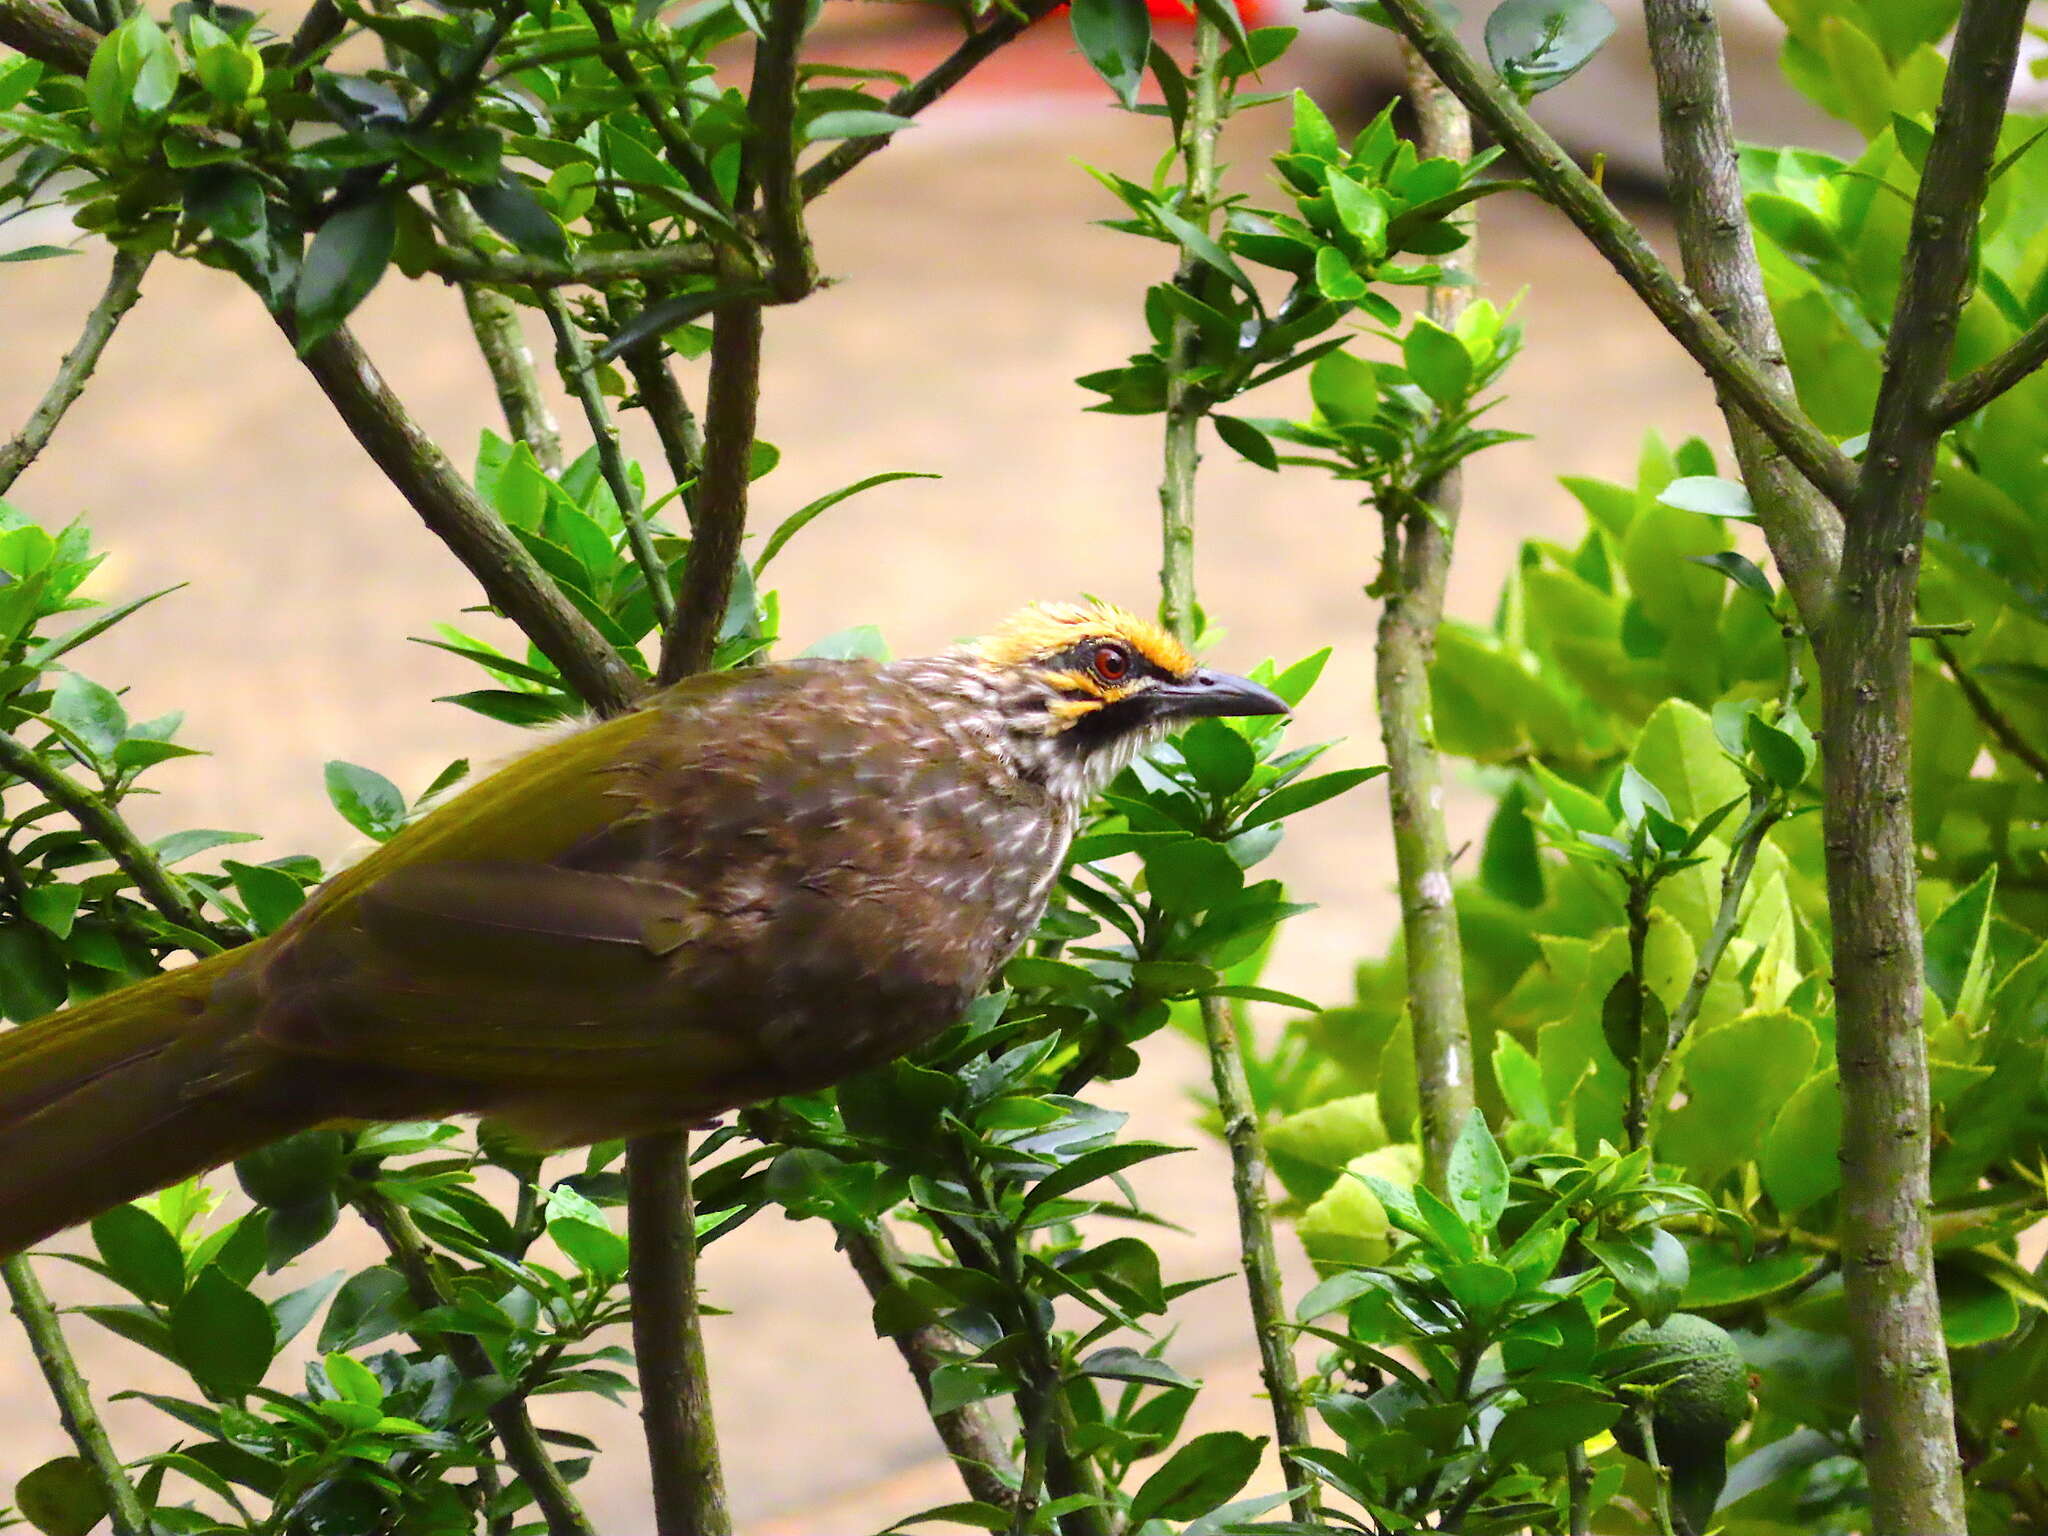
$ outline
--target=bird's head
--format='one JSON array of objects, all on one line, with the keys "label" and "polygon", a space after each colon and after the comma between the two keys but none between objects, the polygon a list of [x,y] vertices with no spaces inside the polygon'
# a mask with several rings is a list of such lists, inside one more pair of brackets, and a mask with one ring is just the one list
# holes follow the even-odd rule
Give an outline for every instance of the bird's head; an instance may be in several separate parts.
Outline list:
[{"label": "bird's head", "polygon": [[957,654],[991,683],[1003,719],[1005,743],[1023,769],[1061,793],[1085,800],[1139,752],[1179,725],[1199,717],[1285,714],[1290,707],[1279,695],[1249,679],[1199,666],[1186,647],[1160,627],[1107,604],[1038,604],[1020,610],[987,636]]}]

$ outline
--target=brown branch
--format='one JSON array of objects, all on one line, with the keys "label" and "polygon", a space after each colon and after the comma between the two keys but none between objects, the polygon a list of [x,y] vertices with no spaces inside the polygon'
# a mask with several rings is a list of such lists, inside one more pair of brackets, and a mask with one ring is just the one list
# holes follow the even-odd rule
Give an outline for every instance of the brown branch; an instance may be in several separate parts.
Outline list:
[{"label": "brown branch", "polygon": [[642,686],[626,662],[546,575],[506,523],[454,469],[441,449],[413,420],[345,326],[312,347],[301,359],[358,441],[425,522],[478,581],[491,602],[529,637],[587,705],[606,715],[631,707]]},{"label": "brown branch", "polygon": [[[1006,1510],[1014,1506],[1019,1473],[1007,1446],[1007,1435],[990,1414],[988,1402],[978,1402],[932,1416],[932,1421],[971,1498]],[[883,1231],[868,1232],[848,1224],[837,1227],[840,1245],[871,1298],[879,1299],[899,1283],[894,1245]],[[947,1344],[951,1336],[935,1325],[911,1327],[889,1335],[928,1403],[934,1371],[959,1354]]]},{"label": "brown branch", "polygon": [[[1452,848],[1443,812],[1442,769],[1433,729],[1429,684],[1462,502],[1462,474],[1455,469],[1418,491],[1410,505],[1380,508],[1386,531],[1381,578],[1385,593],[1375,646],[1377,707],[1388,766],[1387,782],[1400,897],[1425,1179],[1438,1194],[1446,1193],[1450,1153],[1474,1110],[1474,1063],[1464,989],[1461,933],[1452,895]],[[1413,48],[1403,45],[1403,59],[1409,98],[1416,115],[1420,155],[1469,160],[1472,150],[1471,120]],[[1451,281],[1428,291],[1427,315],[1446,328],[1453,326],[1472,295],[1477,253],[1470,245],[1439,260]],[[1471,204],[1462,218],[1470,229]]]},{"label": "brown branch", "polygon": [[87,71],[100,38],[90,29],[79,24],[47,0],[0,0],[0,42],[61,72],[82,75]]},{"label": "brown branch", "polygon": [[[1645,19],[1657,87],[1663,148],[1685,278],[1713,316],[1753,360],[1764,382],[1787,406],[1796,408],[1796,394],[1767,298],[1741,184],[1725,58],[1713,0],[1644,0]],[[1843,522],[1840,510],[1821,494],[1717,380],[1720,405],[1755,510],[1808,634],[1821,638],[1841,558]]]},{"label": "brown branch", "polygon": [[814,288],[817,276],[813,254],[804,228],[803,199],[798,195],[795,167],[798,144],[796,122],[798,54],[809,12],[808,5],[790,0],[770,0],[765,32],[756,52],[747,108],[757,152],[744,158],[739,186],[739,205],[746,208],[758,190],[760,231],[770,261],[769,284],[773,296],[782,303],[800,300]]},{"label": "brown branch", "polygon": [[89,314],[77,345],[63,358],[54,379],[20,433],[0,449],[0,496],[4,494],[47,444],[62,419],[83,392],[114,332],[139,297],[141,285],[152,255],[116,249],[106,289]]},{"label": "brown branch", "polygon": [[[885,103],[883,109],[899,117],[914,117],[942,97],[985,60],[1056,8],[1062,0],[1023,0],[1014,12],[1007,10],[965,40],[925,76],[900,90]],[[898,135],[878,135],[845,141],[805,170],[798,181],[803,201],[813,200],[861,163],[887,146]]]},{"label": "brown branch", "polygon": [[1854,464],[1804,413],[1784,399],[1745,350],[1663,264],[1641,234],[1501,84],[1486,77],[1428,0],[1384,0],[1384,8],[1399,30],[1473,114],[1522,159],[1546,197],[1578,227],[1694,359],[1730,395],[1811,482],[1841,508],[1854,499],[1857,474]]},{"label": "brown branch", "polygon": [[696,520],[696,481],[701,473],[704,447],[697,420],[669,364],[659,337],[623,352],[622,356],[637,386],[639,402],[652,421],[680,500],[694,531]]},{"label": "brown branch", "polygon": [[1935,404],[1945,383],[1984,197],[2025,21],[2026,0],[1965,0],[1914,210],[1860,489],[1849,523],[1829,642],[1821,652],[1824,825],[1837,999],[1837,1046],[1842,1104],[1840,1232],[1873,1530],[1943,1536],[1965,1531],[1962,1483],[1929,1222],[1930,1103],[1921,1004],[1923,973],[1910,781],[1913,618],[1925,514],[1942,427]]},{"label": "brown branch", "polygon": [[562,262],[515,252],[488,252],[445,245],[436,247],[425,268],[451,280],[524,288],[550,288],[570,286],[604,287],[618,282],[656,280],[682,276],[711,274],[720,270],[716,252],[708,245],[681,243],[645,250],[581,252]]},{"label": "brown branch", "polygon": [[[533,1498],[551,1536],[596,1536],[592,1526],[540,1437],[519,1391],[508,1384],[508,1391],[491,1405],[486,1413],[505,1451],[505,1458]],[[360,1190],[350,1202],[385,1244],[415,1306],[424,1312],[448,1306],[452,1299],[427,1242],[405,1209],[373,1187]],[[478,1384],[498,1376],[489,1355],[474,1337],[458,1332],[421,1338],[419,1342],[446,1355],[466,1379]]]},{"label": "brown branch", "polygon": [[2019,759],[2040,777],[2048,780],[2048,756],[2024,737],[2010,719],[1970,673],[1947,641],[1937,637],[1932,640],[1933,648],[1980,721],[2004,749]]},{"label": "brown branch", "polygon": [[1973,371],[1949,382],[1938,392],[1932,409],[1937,420],[1944,427],[1953,426],[1988,405],[2048,363],[2048,315],[2036,320],[2008,349]]}]

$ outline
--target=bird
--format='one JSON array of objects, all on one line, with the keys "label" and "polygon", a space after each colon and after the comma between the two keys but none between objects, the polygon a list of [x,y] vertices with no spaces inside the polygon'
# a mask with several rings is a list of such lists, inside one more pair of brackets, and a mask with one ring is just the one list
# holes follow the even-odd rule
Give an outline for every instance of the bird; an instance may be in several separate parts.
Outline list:
[{"label": "bird", "polygon": [[534,747],[415,821],[326,883],[275,933],[0,1034],[0,1255],[12,1254],[110,1208],[316,1126],[479,1114],[544,1150],[700,1124],[761,1099],[821,1089],[904,1054],[957,1020],[1037,927],[1089,799],[1168,731],[1199,717],[1284,715],[1288,703],[1258,682],[1204,667],[1166,630],[1105,603],[1033,603],[975,642],[899,661],[798,659],[697,676],[652,694],[637,708]]}]

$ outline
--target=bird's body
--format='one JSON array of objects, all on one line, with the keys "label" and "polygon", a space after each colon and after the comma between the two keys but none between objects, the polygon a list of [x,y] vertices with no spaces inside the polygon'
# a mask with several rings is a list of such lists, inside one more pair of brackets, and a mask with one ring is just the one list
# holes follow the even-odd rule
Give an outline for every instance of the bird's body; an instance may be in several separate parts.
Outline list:
[{"label": "bird's body", "polygon": [[822,1087],[900,1054],[954,1022],[1037,925],[1086,800],[1107,776],[1180,714],[1264,712],[1282,704],[1244,681],[1201,672],[1159,632],[1107,609],[1033,609],[981,647],[898,663],[800,662],[688,680],[627,715],[582,729],[527,754],[414,824],[331,882],[271,938],[0,1035],[0,1252],[12,1251],[104,1207],[320,1122],[487,1113],[543,1145],[568,1145],[692,1122],[767,1096]]}]

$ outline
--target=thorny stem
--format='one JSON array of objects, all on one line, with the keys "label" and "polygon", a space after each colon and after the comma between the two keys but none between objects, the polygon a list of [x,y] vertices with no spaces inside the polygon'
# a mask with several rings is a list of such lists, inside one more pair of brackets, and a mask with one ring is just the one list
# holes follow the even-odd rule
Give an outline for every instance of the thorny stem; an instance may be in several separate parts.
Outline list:
[{"label": "thorny stem", "polygon": [[[554,476],[563,469],[560,431],[541,391],[540,379],[520,321],[518,306],[502,294],[475,282],[459,284],[467,316],[512,437],[527,444],[541,469]],[[436,217],[459,241],[473,245],[482,226],[463,198],[447,188],[437,188],[430,194]]]},{"label": "thorny stem", "polygon": [[0,449],[0,496],[4,494],[46,445],[67,412],[83,392],[115,330],[140,296],[141,283],[151,261],[150,254],[116,250],[106,288],[89,314],[77,344],[65,355],[53,380],[21,431]]},{"label": "thorny stem", "polygon": [[1634,1019],[1629,1033],[1634,1043],[1630,1064],[1630,1091],[1625,1113],[1625,1129],[1631,1151],[1645,1144],[1649,1116],[1648,1081],[1653,1067],[1650,1042],[1644,1038],[1645,998],[1647,992],[1646,949],[1654,881],[1632,879],[1626,902],[1629,956],[1628,975],[1632,982],[1631,1007]]},{"label": "thorny stem", "polygon": [[25,1254],[0,1262],[0,1271],[33,1353],[54,1398],[65,1431],[89,1469],[105,1503],[115,1536],[149,1536],[150,1521],[99,1417],[86,1382],[62,1332],[59,1317]]},{"label": "thorny stem", "polygon": [[1805,476],[1839,506],[1849,506],[1855,495],[1856,467],[1821,429],[1778,392],[1748,353],[1675,278],[1636,229],[1501,84],[1482,71],[1428,0],[1383,0],[1388,16],[1469,110],[1523,160],[1548,200],[1569,217],[1653,312],[1667,330],[1770,437]]},{"label": "thorny stem", "polygon": [[[1013,8],[1004,8],[986,25],[971,35],[925,76],[900,90],[884,104],[884,110],[899,117],[915,117],[965,78],[975,67],[1057,7],[1061,0],[1023,0]],[[898,135],[875,135],[845,141],[801,173],[798,184],[804,202],[813,200],[872,155],[887,147]],[[0,0],[0,3],[23,3],[23,0]]]},{"label": "thorny stem", "polygon": [[[1443,1195],[1451,1152],[1475,1106],[1473,1054],[1464,991],[1462,945],[1451,879],[1452,850],[1443,812],[1443,783],[1429,685],[1462,499],[1462,474],[1454,468],[1397,505],[1381,507],[1386,539],[1381,574],[1383,601],[1376,642],[1376,701],[1388,770],[1387,780],[1401,907],[1425,1183]],[[1407,86],[1419,128],[1419,155],[1469,160],[1472,146],[1470,118],[1412,48],[1403,47]],[[1468,304],[1475,264],[1470,245],[1440,259],[1447,275],[1464,279],[1429,289],[1426,312],[1438,324],[1451,329]],[[1470,226],[1470,207],[1460,220]]]},{"label": "thorny stem", "polygon": [[621,656],[568,600],[503,520],[455,470],[440,447],[415,423],[346,327],[340,327],[305,353],[302,359],[357,440],[424,521],[478,581],[489,598],[558,668],[570,688],[589,706],[605,715],[631,707],[642,686]]},{"label": "thorny stem", "polygon": [[[594,1530],[535,1428],[522,1395],[514,1388],[498,1399],[487,1412],[507,1461],[532,1496],[551,1536],[594,1536]],[[404,1209],[373,1187],[363,1187],[352,1197],[351,1204],[384,1242],[415,1306],[423,1311],[448,1306],[452,1301],[427,1241]],[[481,1383],[497,1376],[496,1370],[482,1345],[469,1334],[449,1333],[420,1340],[446,1354],[466,1379]]]},{"label": "thorny stem", "polygon": [[[1713,0],[1644,0],[1645,23],[1656,77],[1664,155],[1684,273],[1706,308],[1755,362],[1767,386],[1789,405],[1797,398],[1765,291],[1741,184],[1725,58]],[[1843,516],[1795,467],[1722,385],[1719,400],[1752,503],[1809,634],[1821,636],[1841,558]]]},{"label": "thorny stem", "polygon": [[1311,1441],[1295,1360],[1271,1221],[1267,1163],[1246,1075],[1242,1046],[1228,1001],[1204,995],[1200,1009],[1214,1086],[1230,1153],[1243,1266],[1261,1364],[1261,1374],[1270,1399],[1284,1481],[1306,1488],[1291,1504],[1294,1519],[1305,1524],[1315,1520],[1317,1479],[1294,1455]]},{"label": "thorny stem", "polygon": [[[984,1401],[932,1416],[933,1423],[971,1498],[1006,1509],[1018,1501],[1019,1474],[1000,1426]],[[871,1298],[878,1300],[899,1283],[898,1254],[887,1232],[844,1224],[836,1227],[840,1245]],[[931,1401],[933,1373],[957,1352],[948,1346],[949,1334],[934,1325],[915,1325],[890,1335],[927,1402]]]},{"label": "thorny stem", "polygon": [[1942,426],[1936,412],[1973,263],[1973,248],[2026,15],[2025,0],[1964,0],[1918,193],[1858,495],[1848,528],[1836,605],[1820,661],[1825,799],[1823,813],[1837,1006],[1837,1048],[1842,1104],[1840,1228],[1848,1319],[1871,1496],[1870,1529],[1881,1536],[1961,1536],[1967,1517],[1930,1230],[1931,1109],[1921,1005],[1924,977],[1911,786],[1912,630],[1925,516]]},{"label": "thorny stem", "polygon": [[1589,1504],[1592,1476],[1583,1444],[1573,1443],[1565,1451],[1569,1536],[1591,1536]]},{"label": "thorny stem", "polygon": [[1932,647],[1980,721],[2003,748],[2021,761],[2041,778],[2048,779],[2048,755],[2025,738],[2012,721],[1974,678],[1945,639],[1933,638]]},{"label": "thorny stem", "polygon": [[621,447],[619,434],[600,389],[589,347],[560,293],[550,291],[542,295],[542,306],[557,340],[557,368],[582,407],[597,452],[602,473],[616,503],[632,554],[646,586],[659,622],[665,626],[674,618],[675,604],[665,568],[655,547]]},{"label": "thorny stem", "polygon": [[[1190,375],[1199,334],[1193,322],[1176,312],[1172,328],[1165,389],[1164,462],[1159,494],[1162,520],[1161,623],[1178,638],[1190,642],[1195,636],[1195,483],[1199,459],[1198,432],[1212,401]],[[1189,102],[1179,147],[1185,166],[1186,196],[1182,215],[1206,231],[1218,186],[1216,147],[1222,124],[1222,85],[1218,63],[1223,48],[1220,30],[1205,18],[1197,22],[1189,84]],[[1191,253],[1182,253],[1175,276],[1176,285],[1192,290],[1204,269]]]},{"label": "thorny stem", "polygon": [[244,943],[248,936],[236,929],[213,922],[106,799],[74,780],[10,734],[0,731],[0,771],[29,784],[70,817],[98,844],[135,885],[139,893],[164,917],[191,936],[194,951],[205,956]]},{"label": "thorny stem", "polygon": [[719,271],[719,257],[710,246],[684,242],[647,249],[581,252],[564,261],[513,252],[487,252],[450,245],[437,246],[425,260],[426,270],[455,281],[529,288],[576,286],[603,287],[622,281],[656,281],[668,278],[705,275]]}]

